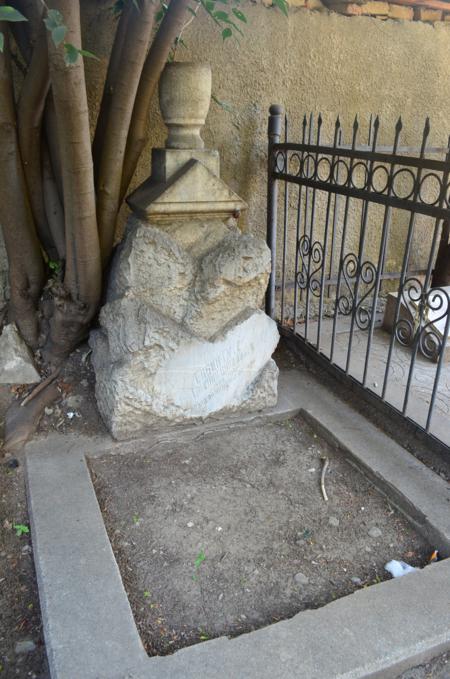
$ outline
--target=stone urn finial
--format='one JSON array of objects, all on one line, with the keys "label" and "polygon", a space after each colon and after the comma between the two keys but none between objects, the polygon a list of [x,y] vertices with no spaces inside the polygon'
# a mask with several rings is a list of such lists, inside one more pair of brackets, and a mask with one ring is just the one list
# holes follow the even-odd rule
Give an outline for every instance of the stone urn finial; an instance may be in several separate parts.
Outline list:
[{"label": "stone urn finial", "polygon": [[205,123],[210,104],[211,94],[211,68],[209,64],[185,62],[172,62],[167,64],[160,79],[159,88],[159,100],[161,112],[165,123],[169,131],[165,146],[174,149],[204,149],[204,143],[199,133]]}]

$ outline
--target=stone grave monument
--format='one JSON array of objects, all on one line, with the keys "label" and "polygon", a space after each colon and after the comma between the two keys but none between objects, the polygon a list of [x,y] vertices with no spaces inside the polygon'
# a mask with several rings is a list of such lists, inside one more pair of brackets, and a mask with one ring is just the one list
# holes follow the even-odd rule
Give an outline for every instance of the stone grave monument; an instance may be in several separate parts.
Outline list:
[{"label": "stone grave monument", "polygon": [[165,148],[152,151],[152,175],[127,199],[132,212],[127,222],[125,236],[113,259],[106,303],[100,314],[100,328],[91,333],[90,341],[96,378],[96,398],[101,415],[115,438],[122,439],[138,435],[143,429],[198,420],[230,413],[256,411],[276,404],[278,369],[271,357],[279,338],[276,324],[261,309],[270,271],[270,252],[264,240],[238,230],[237,219],[247,205],[220,178],[219,151],[205,149],[200,133],[209,108],[211,91],[211,71],[208,65],[176,62],[167,65],[160,84],[160,108],[169,132]]}]

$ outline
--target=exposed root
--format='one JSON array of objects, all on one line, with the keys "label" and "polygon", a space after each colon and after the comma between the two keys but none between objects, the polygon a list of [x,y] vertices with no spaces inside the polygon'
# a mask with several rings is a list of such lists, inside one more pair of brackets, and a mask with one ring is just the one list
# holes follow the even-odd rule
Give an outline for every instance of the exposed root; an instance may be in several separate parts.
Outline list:
[{"label": "exposed root", "polygon": [[19,401],[14,401],[8,409],[5,419],[5,438],[3,450],[10,453],[14,453],[19,451],[36,431],[45,408],[46,407],[61,397],[60,391],[58,389],[56,383],[53,381],[48,384],[23,407]]},{"label": "exposed root", "polygon": [[46,378],[35,387],[24,399],[21,403],[21,407],[25,406],[32,400],[52,382],[57,378],[61,371],[61,366],[56,369]]}]

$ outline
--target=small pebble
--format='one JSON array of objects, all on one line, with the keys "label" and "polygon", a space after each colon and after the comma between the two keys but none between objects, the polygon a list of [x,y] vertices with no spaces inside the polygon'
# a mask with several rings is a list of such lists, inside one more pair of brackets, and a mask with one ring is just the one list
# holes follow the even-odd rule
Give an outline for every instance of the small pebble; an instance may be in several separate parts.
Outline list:
[{"label": "small pebble", "polygon": [[223,601],[222,600],[224,596],[224,595],[225,594],[221,593],[218,598],[219,601]]},{"label": "small pebble", "polygon": [[333,526],[334,527],[338,527],[340,523],[339,519],[337,517],[331,516],[328,521],[329,525]]},{"label": "small pebble", "polygon": [[192,521],[190,521],[187,523],[187,527],[191,528],[192,526],[193,528],[194,524]]},{"label": "small pebble", "polygon": [[294,579],[295,583],[299,585],[308,585],[309,583],[309,578],[301,572],[297,572],[299,573],[295,574]]},{"label": "small pebble", "polygon": [[54,413],[54,409],[49,407],[45,407],[44,412],[45,410],[45,414],[49,416],[53,414]]},{"label": "small pebble", "polygon": [[15,651],[16,655],[19,655],[28,653],[34,651],[36,647],[36,644],[31,640],[24,640],[17,642],[15,645]]},{"label": "small pebble", "polygon": [[377,538],[381,537],[382,533],[382,532],[379,528],[374,526],[375,527],[370,528],[368,532],[368,535],[372,538]]},{"label": "small pebble", "polygon": [[362,580],[360,578],[356,577],[352,577],[351,580],[352,583],[356,585],[360,585],[362,584]]},{"label": "small pebble", "polygon": [[21,552],[23,554],[29,554],[33,551],[32,550],[31,546],[27,544],[22,547]]}]

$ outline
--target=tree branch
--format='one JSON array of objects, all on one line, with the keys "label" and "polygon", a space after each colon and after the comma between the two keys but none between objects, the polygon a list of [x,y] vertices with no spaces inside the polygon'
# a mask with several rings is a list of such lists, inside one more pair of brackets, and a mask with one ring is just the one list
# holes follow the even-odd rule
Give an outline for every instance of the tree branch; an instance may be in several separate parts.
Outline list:
[{"label": "tree branch", "polygon": [[146,141],[146,128],[150,104],[161,74],[167,61],[171,48],[177,36],[182,29],[185,21],[187,8],[190,0],[172,0],[158,30],[146,59],[136,97],[127,141],[121,187],[121,202],[127,191]]}]

